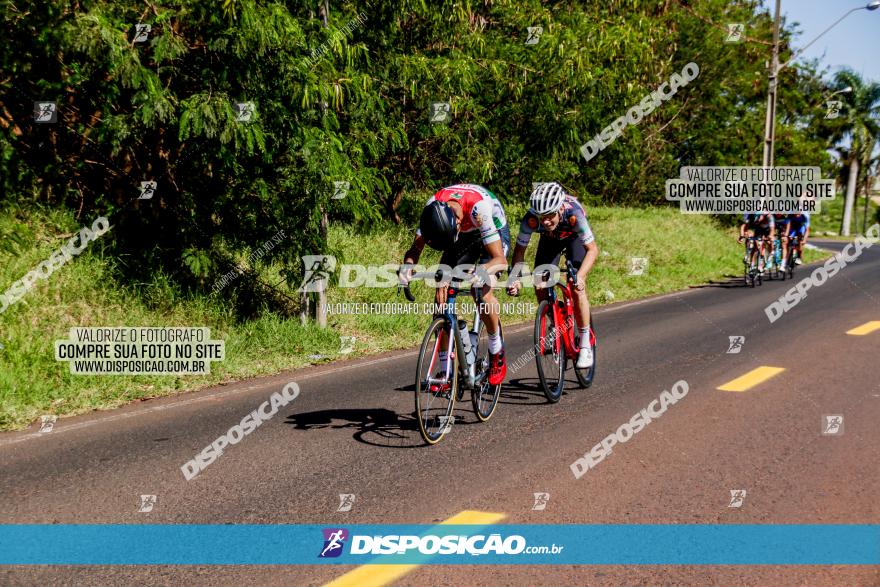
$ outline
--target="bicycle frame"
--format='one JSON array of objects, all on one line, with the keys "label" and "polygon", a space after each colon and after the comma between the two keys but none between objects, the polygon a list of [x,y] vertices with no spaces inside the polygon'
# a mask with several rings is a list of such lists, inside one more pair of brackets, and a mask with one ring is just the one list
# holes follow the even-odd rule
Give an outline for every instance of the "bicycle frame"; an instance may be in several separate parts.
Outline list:
[{"label": "bicycle frame", "polygon": [[[486,371],[477,378],[476,371],[476,360],[472,361],[465,351],[458,326],[459,319],[455,310],[455,301],[460,292],[458,288],[449,285],[447,292],[447,298],[446,311],[443,315],[447,323],[447,327],[452,333],[451,337],[447,332],[447,346],[446,351],[448,355],[453,352],[453,344],[456,353],[463,359],[458,362],[460,375],[464,378],[465,387],[469,389],[476,389],[488,375]],[[481,295],[476,295],[475,300],[474,320],[468,334],[475,334],[478,343],[482,325],[479,310]],[[438,336],[433,353],[429,373],[434,373],[435,362],[439,356],[438,351],[441,340]],[[447,363],[444,377],[446,381],[451,379],[450,367],[451,361]],[[430,376],[428,376],[428,383],[444,383]]]},{"label": "bicycle frame", "polygon": [[[554,323],[561,333],[566,354],[569,359],[574,359],[578,352],[574,345],[574,323],[575,317],[573,305],[573,289],[576,278],[576,271],[567,259],[566,266],[566,283],[558,283],[552,288],[548,288],[548,298],[553,309]],[[556,287],[560,288],[563,300],[559,300],[556,291]],[[570,316],[572,321],[571,325],[566,324],[566,316]],[[543,352],[543,347],[539,350]]]}]

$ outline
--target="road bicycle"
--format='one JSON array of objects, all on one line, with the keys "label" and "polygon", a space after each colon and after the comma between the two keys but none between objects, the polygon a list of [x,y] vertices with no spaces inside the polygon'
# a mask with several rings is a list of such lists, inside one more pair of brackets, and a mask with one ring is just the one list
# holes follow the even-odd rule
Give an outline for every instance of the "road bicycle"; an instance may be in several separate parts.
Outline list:
[{"label": "road bicycle", "polygon": [[[471,287],[471,282],[463,280],[454,281],[447,286],[447,301],[442,314],[434,317],[425,334],[420,348],[417,368],[415,390],[415,404],[422,438],[430,445],[436,444],[450,431],[455,420],[453,413],[455,402],[461,400],[465,389],[470,390],[473,410],[479,421],[486,421],[492,416],[497,406],[501,385],[489,385],[490,366],[487,336],[481,336],[483,326],[479,312],[482,301],[482,286]],[[472,326],[468,330],[466,321],[458,318],[455,303],[458,296],[472,296],[475,304]],[[416,273],[411,279],[439,279],[439,275],[432,273]],[[407,299],[413,303],[415,299],[408,283],[402,288]],[[449,358],[444,369],[438,355],[444,350]]]},{"label": "road bicycle", "polygon": [[771,240],[768,236],[764,240],[765,244],[764,249],[765,255],[764,262],[764,266],[770,280],[777,279],[784,274],[781,267],[782,255],[781,245],[781,240],[778,234]]},{"label": "road bicycle", "polygon": [[789,278],[793,278],[794,271],[797,265],[796,262],[800,257],[798,250],[798,246],[800,241],[800,236],[796,235],[792,235],[788,237],[788,250],[787,261],[783,270],[783,272],[787,272]]},{"label": "road bicycle", "polygon": [[[566,259],[566,279],[564,283],[560,282],[547,290],[547,298],[539,303],[534,329],[534,348],[539,378],[545,395],[552,404],[558,402],[564,389],[567,363],[570,359],[574,363],[577,359],[580,346],[580,332],[576,324],[573,303],[573,292],[577,278],[577,273],[572,263]],[[584,388],[589,388],[592,384],[596,369],[596,337],[591,313],[589,343],[592,347],[594,363],[591,367],[581,369],[574,366],[575,374],[580,385]],[[557,286],[559,290],[558,296],[556,290]]]},{"label": "road bicycle", "polygon": [[760,258],[758,242],[762,238],[752,236],[745,238],[745,254],[743,259],[744,265],[744,273],[745,285],[748,287],[754,287],[756,283],[762,285],[763,278],[762,273],[756,266],[759,256]]}]

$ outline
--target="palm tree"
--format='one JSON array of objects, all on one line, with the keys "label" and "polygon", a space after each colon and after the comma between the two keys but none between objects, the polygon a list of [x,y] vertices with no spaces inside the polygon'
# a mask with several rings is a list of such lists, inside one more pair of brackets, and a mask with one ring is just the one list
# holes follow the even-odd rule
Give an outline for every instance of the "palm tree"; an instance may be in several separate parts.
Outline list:
[{"label": "palm tree", "polygon": [[848,148],[840,148],[843,164],[848,167],[847,180],[847,189],[841,228],[841,235],[850,235],[857,188],[860,171],[867,172],[880,131],[880,83],[874,82],[866,83],[859,74],[850,69],[846,68],[836,73],[833,84],[838,90],[851,86],[852,92],[842,94],[846,107],[838,124],[834,139],[834,143],[849,142]]}]

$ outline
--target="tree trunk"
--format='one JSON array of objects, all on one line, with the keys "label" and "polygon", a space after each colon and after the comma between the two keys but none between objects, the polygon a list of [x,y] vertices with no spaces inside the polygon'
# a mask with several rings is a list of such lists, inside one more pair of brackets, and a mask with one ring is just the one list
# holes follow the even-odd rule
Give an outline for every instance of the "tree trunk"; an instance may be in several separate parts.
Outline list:
[{"label": "tree trunk", "polygon": [[855,201],[855,195],[859,169],[859,162],[857,158],[853,157],[850,164],[846,195],[844,207],[844,211],[841,228],[841,236],[849,236],[850,234],[853,212]]},{"label": "tree trunk", "polygon": [[401,201],[404,192],[403,188],[393,187],[393,194],[387,201],[387,210],[391,218],[395,224],[400,224],[401,219],[397,211],[397,209]]},{"label": "tree trunk", "polygon": [[865,198],[865,202],[863,214],[863,225],[862,234],[867,235],[867,227],[869,204],[870,199],[871,195],[871,178],[870,174],[866,173],[865,181],[863,187],[863,191]]}]

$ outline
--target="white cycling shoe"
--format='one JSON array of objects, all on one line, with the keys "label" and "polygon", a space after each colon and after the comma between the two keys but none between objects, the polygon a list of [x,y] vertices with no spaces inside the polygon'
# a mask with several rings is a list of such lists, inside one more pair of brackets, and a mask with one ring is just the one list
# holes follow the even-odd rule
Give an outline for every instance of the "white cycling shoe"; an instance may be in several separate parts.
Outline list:
[{"label": "white cycling shoe", "polygon": [[591,346],[584,346],[579,349],[578,358],[577,357],[576,367],[580,369],[589,368],[593,366],[594,362],[593,352]]}]

